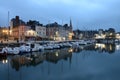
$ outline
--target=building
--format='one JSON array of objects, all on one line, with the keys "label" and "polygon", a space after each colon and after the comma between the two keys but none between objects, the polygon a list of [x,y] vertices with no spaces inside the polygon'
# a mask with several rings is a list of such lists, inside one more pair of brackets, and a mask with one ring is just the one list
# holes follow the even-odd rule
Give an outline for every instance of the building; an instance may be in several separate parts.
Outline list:
[{"label": "building", "polygon": [[107,34],[106,38],[115,38],[115,32],[116,32],[114,28],[109,28],[107,32],[108,32],[108,36]]},{"label": "building", "polygon": [[83,30],[81,30],[77,29],[79,30],[75,30],[73,31],[74,35],[73,38],[76,39],[93,39],[94,38],[97,33],[98,35],[98,31],[96,30],[85,30],[87,31]]},{"label": "building", "polygon": [[37,36],[42,38],[46,38],[46,27],[42,26],[35,26],[35,31],[37,32]]},{"label": "building", "polygon": [[46,27],[46,34],[49,39],[56,40],[72,40],[73,33],[72,28],[72,22],[70,19],[70,23],[69,27],[68,25],[69,24],[61,25],[56,22],[51,24],[47,24]]},{"label": "building", "polygon": [[9,38],[9,29],[6,27],[0,27],[0,40],[8,40]]},{"label": "building", "polygon": [[55,23],[47,24],[46,27],[46,35],[48,39],[52,39],[53,41],[55,34],[56,36],[56,32],[58,31],[59,26],[62,26],[60,25],[56,22]]},{"label": "building", "polygon": [[19,16],[14,17],[16,18],[12,18],[10,23],[11,29],[17,27],[21,25],[25,25],[25,22],[19,18]]},{"label": "building", "polygon": [[72,38],[74,34],[73,35],[73,31],[72,28],[73,30],[72,21],[70,18],[70,22],[68,26],[68,24],[63,25],[63,29],[65,29],[66,37],[65,41],[66,40],[72,40]]},{"label": "building", "polygon": [[83,35],[79,29],[75,30],[73,32],[74,35],[73,38],[76,39],[82,39]]},{"label": "building", "polygon": [[31,29],[32,30],[28,30],[25,32],[25,36],[28,37],[37,37],[37,32]]},{"label": "building", "polygon": [[30,27],[28,26],[21,25],[12,29],[12,36],[14,40],[25,40],[26,36],[26,34],[25,36],[26,31],[30,30]]},{"label": "building", "polygon": [[96,39],[115,39],[116,35],[115,30],[114,28],[110,28],[107,30],[99,29],[98,33],[99,32],[97,35],[96,33]]},{"label": "building", "polygon": [[34,20],[30,20],[27,22],[27,26],[30,26],[32,30],[35,30],[36,28],[36,26],[41,26],[43,25],[39,23],[39,21]]},{"label": "building", "polygon": [[62,27],[59,27],[57,31],[55,33],[54,40],[60,41],[65,40],[69,39],[68,38],[68,31],[66,31],[64,27],[60,26]]},{"label": "building", "polygon": [[24,40],[25,39],[25,35],[24,34],[27,29],[27,27],[24,21],[19,18],[19,16],[15,16],[17,17],[11,19],[10,26],[10,39],[17,40]]},{"label": "building", "polygon": [[99,31],[98,29],[99,35],[103,35],[104,34],[104,30],[103,29],[99,29]]},{"label": "building", "polygon": [[120,39],[120,32],[117,32],[116,35],[116,39]]}]

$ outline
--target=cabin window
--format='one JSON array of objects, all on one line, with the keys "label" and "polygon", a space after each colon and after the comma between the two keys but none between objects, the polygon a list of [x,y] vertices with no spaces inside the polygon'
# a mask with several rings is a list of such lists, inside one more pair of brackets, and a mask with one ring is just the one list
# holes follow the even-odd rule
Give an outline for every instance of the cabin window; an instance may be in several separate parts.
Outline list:
[{"label": "cabin window", "polygon": [[29,44],[26,44],[26,46],[29,46]]},{"label": "cabin window", "polygon": [[31,44],[31,48],[34,48],[34,44]]}]

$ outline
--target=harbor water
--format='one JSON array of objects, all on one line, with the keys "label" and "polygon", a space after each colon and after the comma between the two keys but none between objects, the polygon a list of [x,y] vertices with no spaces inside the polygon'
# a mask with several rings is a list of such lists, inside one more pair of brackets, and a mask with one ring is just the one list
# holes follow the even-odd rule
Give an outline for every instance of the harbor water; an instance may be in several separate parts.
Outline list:
[{"label": "harbor water", "polygon": [[21,55],[9,55],[5,57],[0,56],[0,80],[119,80],[120,78],[119,73],[120,75],[120,45],[118,44],[109,44],[95,43],[97,44],[90,45],[84,46],[86,45],[82,45],[78,47],[71,48],[57,49],[51,50],[47,50],[40,52],[35,52],[27,54]]}]

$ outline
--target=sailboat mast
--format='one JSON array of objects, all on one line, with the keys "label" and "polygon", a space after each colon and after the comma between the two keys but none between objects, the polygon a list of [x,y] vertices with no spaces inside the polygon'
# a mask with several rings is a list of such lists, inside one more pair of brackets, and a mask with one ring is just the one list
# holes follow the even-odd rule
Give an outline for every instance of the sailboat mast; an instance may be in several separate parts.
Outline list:
[{"label": "sailboat mast", "polygon": [[8,29],[9,27],[9,10],[8,12]]},{"label": "sailboat mast", "polygon": [[9,10],[8,12],[8,41],[9,39],[10,32],[9,25]]}]

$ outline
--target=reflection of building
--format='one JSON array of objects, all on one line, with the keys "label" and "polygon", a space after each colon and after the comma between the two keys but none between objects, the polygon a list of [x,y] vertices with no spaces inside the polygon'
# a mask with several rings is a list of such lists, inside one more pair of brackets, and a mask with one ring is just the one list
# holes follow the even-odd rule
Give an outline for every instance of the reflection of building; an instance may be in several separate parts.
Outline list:
[{"label": "reflection of building", "polygon": [[69,52],[69,49],[62,49],[64,50],[60,50],[51,52],[47,52],[46,55],[46,60],[51,62],[56,63],[60,60],[62,59],[67,60],[69,57],[71,62],[72,54],[72,52]]},{"label": "reflection of building", "polygon": [[7,56],[7,55],[0,54],[0,64],[2,62],[4,64],[8,63]]},{"label": "reflection of building", "polygon": [[24,56],[14,56],[11,60],[11,64],[12,68],[15,68],[17,72],[18,70],[19,72],[20,67],[22,66],[30,63],[30,59]]},{"label": "reflection of building", "polygon": [[35,66],[39,64],[43,63],[44,59],[45,61],[45,56],[43,54],[39,54],[38,52],[38,54],[36,53],[30,56],[32,57],[30,57],[32,60],[29,65]]},{"label": "reflection of building", "polygon": [[26,56],[28,57],[24,56],[14,56],[11,60],[11,65],[13,69],[14,67],[17,71],[21,68],[19,67],[26,66],[35,66],[41,63],[45,60],[45,57],[41,54],[34,54],[32,55],[33,54]]},{"label": "reflection of building", "polygon": [[120,50],[120,45],[118,44],[116,44],[116,50]]},{"label": "reflection of building", "polygon": [[102,44],[98,43],[100,44],[96,43],[95,48],[95,49],[99,49],[98,50],[103,52],[103,51],[111,53],[114,53],[115,51],[115,44]]},{"label": "reflection of building", "polygon": [[85,45],[84,50],[89,51],[97,51],[103,53],[103,52],[114,53],[115,51],[115,44],[107,44],[101,43],[97,43],[94,45],[86,46]]}]

